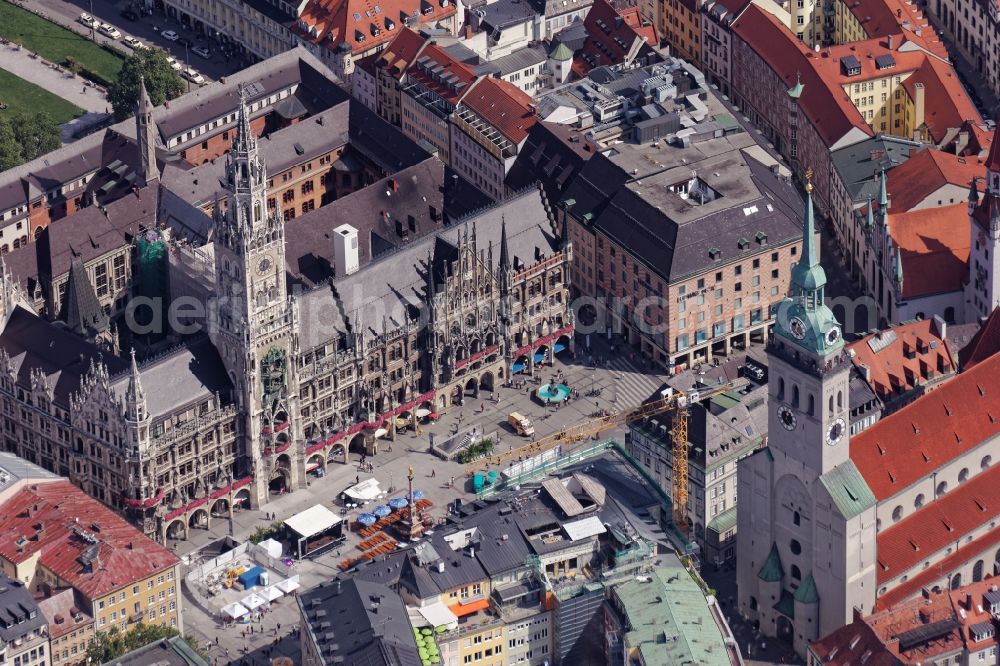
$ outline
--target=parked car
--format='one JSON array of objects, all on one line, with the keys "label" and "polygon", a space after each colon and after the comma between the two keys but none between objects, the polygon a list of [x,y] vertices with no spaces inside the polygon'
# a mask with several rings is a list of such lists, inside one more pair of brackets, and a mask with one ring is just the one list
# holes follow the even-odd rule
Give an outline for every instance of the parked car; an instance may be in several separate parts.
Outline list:
[{"label": "parked car", "polygon": [[167,41],[175,42],[179,39],[179,35],[174,31],[170,30],[167,30],[160,33]]},{"label": "parked car", "polygon": [[206,82],[203,76],[193,68],[189,68],[183,72],[182,76],[189,81],[198,84],[202,84]]},{"label": "parked car", "polygon": [[167,56],[166,60],[172,69],[176,71],[180,71],[183,67],[175,58],[171,56]]},{"label": "parked car", "polygon": [[178,37],[177,42],[180,46],[189,47],[194,46],[192,41],[185,37]]},{"label": "parked car", "polygon": [[201,57],[205,59],[211,58],[211,50],[206,47],[199,46],[192,49],[192,52]]},{"label": "parked car", "polygon": [[122,40],[125,45],[133,49],[133,50],[137,50],[145,48],[143,44],[140,40],[133,36],[127,36]]},{"label": "parked car", "polygon": [[121,33],[113,26],[110,24],[104,23],[99,26],[98,31],[114,39],[118,39],[121,37]]},{"label": "parked car", "polygon": [[96,19],[87,13],[82,13],[78,19],[78,22],[90,28],[96,28],[100,26],[100,22]]},{"label": "parked car", "polygon": [[135,21],[139,19],[138,13],[131,9],[126,9],[120,12],[120,16],[130,21]]}]

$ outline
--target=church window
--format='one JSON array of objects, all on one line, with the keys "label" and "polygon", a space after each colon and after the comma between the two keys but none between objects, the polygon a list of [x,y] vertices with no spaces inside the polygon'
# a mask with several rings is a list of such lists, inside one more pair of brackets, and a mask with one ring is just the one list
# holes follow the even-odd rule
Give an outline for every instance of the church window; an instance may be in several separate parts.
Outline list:
[{"label": "church window", "polygon": [[790,550],[793,555],[799,555],[801,552],[801,545],[798,540],[792,539],[790,543]]},{"label": "church window", "polygon": [[810,415],[814,415],[815,411],[815,398],[811,393],[808,397],[808,409],[807,413]]},{"label": "church window", "polygon": [[964,468],[959,472],[958,479],[959,483],[963,483],[968,480],[969,476],[969,472],[968,468]]},{"label": "church window", "polygon": [[797,565],[792,565],[790,569],[791,573],[791,576],[794,580],[801,581],[801,571]]},{"label": "church window", "polygon": [[801,517],[799,512],[794,510],[793,515],[793,524],[797,526],[801,524]]},{"label": "church window", "polygon": [[984,469],[988,468],[991,465],[992,459],[990,455],[986,455],[988,456],[983,457],[981,461],[981,468]]},{"label": "church window", "polygon": [[828,404],[828,411],[831,415],[833,412],[834,406],[833,401],[834,399],[832,395],[829,397]]},{"label": "church window", "polygon": [[799,406],[799,389],[797,385],[793,385],[792,392],[792,406],[797,407]]},{"label": "church window", "polygon": [[253,221],[256,223],[260,221],[261,217],[261,209],[259,201],[254,203],[254,216]]},{"label": "church window", "polygon": [[944,495],[947,491],[948,485],[946,481],[942,481],[937,485],[936,492],[936,496],[940,496]]},{"label": "church window", "polygon": [[962,586],[962,577],[961,573],[957,573],[951,578],[950,589],[955,590]]},{"label": "church window", "polygon": [[921,492],[914,498],[914,507],[918,509],[923,506],[925,501],[925,497]]},{"label": "church window", "polygon": [[903,514],[903,506],[898,505],[893,509],[892,516],[894,522],[898,522],[902,518]]},{"label": "church window", "polygon": [[785,387],[784,379],[779,377],[778,389],[778,393],[777,397],[780,401],[784,399]]},{"label": "church window", "polygon": [[843,393],[840,391],[838,391],[837,396],[837,404],[838,410],[842,410],[844,406],[843,405]]},{"label": "church window", "polygon": [[753,610],[757,610],[758,608],[758,603],[755,597],[754,596],[750,596],[749,603],[750,609]]}]

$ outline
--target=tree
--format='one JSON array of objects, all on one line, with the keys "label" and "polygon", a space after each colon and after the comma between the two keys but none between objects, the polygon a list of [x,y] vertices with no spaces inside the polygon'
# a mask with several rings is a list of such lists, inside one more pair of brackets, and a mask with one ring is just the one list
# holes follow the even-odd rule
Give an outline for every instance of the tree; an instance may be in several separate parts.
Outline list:
[{"label": "tree", "polygon": [[61,144],[60,136],[61,132],[59,126],[50,115],[44,112],[29,114],[18,114],[13,125],[14,131],[22,151],[22,160],[26,162],[59,148]]},{"label": "tree", "polygon": [[65,63],[68,70],[75,75],[78,75],[82,69],[82,65],[78,59],[72,56],[67,56],[65,59]]},{"label": "tree", "polygon": [[21,151],[21,147],[18,141],[11,121],[7,115],[0,115],[0,172],[4,171],[22,163]]},{"label": "tree", "polygon": [[185,83],[167,61],[167,54],[157,48],[139,49],[125,61],[115,81],[109,88],[107,97],[113,108],[116,121],[121,121],[133,115],[138,100],[141,78],[145,79],[145,85],[152,104],[157,106],[177,97],[185,92]]},{"label": "tree", "polygon": [[104,664],[134,650],[159,640],[178,636],[179,632],[175,628],[159,625],[151,625],[140,622],[126,632],[122,632],[118,627],[114,627],[108,631],[99,631],[92,643],[88,646],[85,656],[88,661],[92,660],[98,664]]}]

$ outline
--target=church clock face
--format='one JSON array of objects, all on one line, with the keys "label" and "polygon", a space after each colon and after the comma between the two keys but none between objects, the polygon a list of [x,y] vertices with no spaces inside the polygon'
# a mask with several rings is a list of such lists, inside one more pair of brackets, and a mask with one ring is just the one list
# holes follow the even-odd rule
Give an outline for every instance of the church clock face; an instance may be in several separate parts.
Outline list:
[{"label": "church clock face", "polygon": [[828,330],[825,338],[827,346],[832,346],[837,343],[840,338],[841,334],[839,327],[834,326]]},{"label": "church clock face", "polygon": [[827,443],[831,446],[835,445],[841,441],[846,431],[846,425],[844,419],[836,419],[829,427],[827,434]]},{"label": "church clock face", "polygon": [[271,268],[273,264],[272,260],[269,255],[261,258],[258,264],[257,269],[258,274],[263,275],[267,274]]},{"label": "church clock face", "polygon": [[787,430],[791,431],[795,429],[796,423],[796,418],[793,411],[787,405],[780,405],[777,410],[777,415],[782,426]]},{"label": "church clock face", "polygon": [[806,332],[806,324],[799,317],[792,317],[789,322],[789,332],[797,339],[804,339]]}]

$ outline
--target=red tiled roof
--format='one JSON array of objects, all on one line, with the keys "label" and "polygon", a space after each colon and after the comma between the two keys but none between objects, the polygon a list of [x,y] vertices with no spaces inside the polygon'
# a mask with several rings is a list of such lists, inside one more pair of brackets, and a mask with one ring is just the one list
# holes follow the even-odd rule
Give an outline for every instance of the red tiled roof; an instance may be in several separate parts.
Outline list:
[{"label": "red tiled roof", "polygon": [[959,351],[960,368],[964,371],[969,369],[1000,351],[1000,307],[994,309],[987,319],[983,322],[979,330],[963,349]]},{"label": "red tiled roof", "polygon": [[963,156],[977,156],[981,153],[985,154],[990,150],[995,132],[988,129],[980,123],[976,123],[969,121],[965,122],[961,130],[969,132],[969,144],[959,153]]},{"label": "red tiled roof", "polygon": [[[1000,543],[1000,526],[969,542],[964,544],[951,554],[942,559],[933,566],[926,569],[908,579],[905,583],[898,584],[876,600],[876,610],[884,610],[918,593],[924,588],[935,584],[949,573],[955,570],[973,558],[983,553],[983,560],[989,560],[989,552]],[[994,479],[994,485],[998,480]]]},{"label": "red tiled roof", "polygon": [[[901,387],[905,391],[911,390],[918,383],[927,383],[930,372],[937,375],[954,372],[947,342],[940,337],[933,320],[923,320],[900,325],[890,329],[894,336],[894,341],[883,346],[877,343],[887,334],[883,332],[870,335],[848,346],[855,366],[867,366],[869,374],[869,383],[881,399],[887,400],[892,397],[895,387]],[[877,352],[873,350],[872,341],[876,341]],[[914,354],[913,358],[906,357],[909,352]]]},{"label": "red tiled roof", "polygon": [[914,152],[905,162],[894,168],[889,174],[887,189],[890,197],[890,213],[910,211],[939,189],[947,185],[953,185],[967,188],[974,177],[981,177],[983,172],[983,163],[974,157],[961,157],[933,148],[928,148]]},{"label": "red tiled roof", "polygon": [[853,437],[850,442],[850,456],[879,502],[888,498],[938,469],[945,463],[1000,432],[1000,388],[996,387],[995,378],[1000,371],[1000,356],[994,356],[923,396]]},{"label": "red tiled roof", "polygon": [[462,103],[494,127],[507,139],[516,145],[521,143],[537,120],[532,108],[532,98],[511,83],[490,77],[482,79],[463,99]]},{"label": "red tiled roof", "polygon": [[[863,41],[826,47],[817,52],[809,52],[807,56],[810,62],[825,82],[832,85],[842,86],[872,79],[884,78],[887,74],[886,70],[878,68],[875,58],[881,56],[891,56],[897,64],[891,69],[893,73],[911,72],[919,69],[927,57],[926,53],[919,50],[900,50],[902,40],[897,40],[893,48],[889,49],[887,39],[870,39]],[[840,60],[851,55],[860,62],[860,73],[848,76],[843,71]]]},{"label": "red tiled roof", "polygon": [[903,276],[903,294],[905,298],[913,298],[961,290],[968,273],[968,263],[970,252],[969,218],[967,204],[961,203],[936,208],[922,209],[889,215],[890,232],[894,242],[902,251]]},{"label": "red tiled roof", "polygon": [[994,140],[991,143],[990,151],[986,161],[986,168],[993,171],[1000,171],[1000,141]]},{"label": "red tiled roof", "polygon": [[[451,103],[456,104],[468,91],[470,87],[476,79],[476,75],[468,66],[452,57],[435,44],[428,44],[407,70],[407,76],[421,83]],[[450,83],[443,82],[449,75],[453,75]],[[431,69],[435,70],[437,74],[431,73]]]},{"label": "red tiled roof", "polygon": [[[118,515],[68,481],[26,486],[0,507],[0,556],[14,563],[21,563],[40,551],[39,563],[76,589],[90,600],[105,596],[112,591],[175,565],[179,560],[173,553],[148,538]],[[92,573],[85,573],[78,559],[93,545],[97,545]],[[20,549],[17,543],[23,536],[24,540]],[[87,538],[97,539],[92,544]]]},{"label": "red tiled roof", "polygon": [[595,0],[587,14],[584,23],[587,36],[581,49],[574,60],[574,70],[583,77],[592,67],[605,66],[623,63],[635,41],[639,39],[652,46],[658,45],[658,40],[654,26],[641,17],[638,6],[623,6],[617,9],[606,0]]},{"label": "red tiled roof", "polygon": [[420,51],[427,41],[424,37],[408,28],[404,27],[387,47],[376,55],[376,65],[388,73],[397,80],[401,79],[406,70]]},{"label": "red tiled roof", "polygon": [[982,118],[951,65],[931,56],[925,56],[923,65],[914,74],[903,80],[902,84],[906,89],[912,99],[916,99],[916,83],[922,83],[924,87],[925,108],[924,121],[932,138],[937,144],[945,140],[948,130],[962,127],[965,121],[970,120],[976,123],[982,122]]},{"label": "red tiled roof", "polygon": [[327,48],[335,48],[342,44],[349,45],[353,54],[372,50],[379,45],[391,41],[404,25],[404,19],[416,17],[420,24],[432,24],[456,14],[456,4],[449,1],[445,7],[443,0],[307,0],[295,24],[289,28],[302,38]]},{"label": "red tiled roof", "polygon": [[973,219],[980,228],[985,232],[989,232],[994,216],[1000,216],[1000,197],[984,194],[981,199],[979,204],[973,213]]},{"label": "red tiled roof", "polygon": [[790,90],[799,80],[805,87],[799,101],[800,108],[826,145],[831,146],[838,142],[850,131],[856,128],[868,135],[874,134],[846,93],[841,89],[834,89],[826,84],[812,64],[815,54],[795,37],[785,25],[769,12],[751,3],[732,25],[732,31],[755,51],[784,82]]},{"label": "red tiled roof", "polygon": [[[905,0],[851,0],[845,4],[862,26],[869,38],[877,38],[892,36],[903,36],[907,39],[918,43],[927,50],[942,58],[948,59],[947,49],[918,6]],[[909,23],[909,29],[904,30],[901,24],[905,21]],[[916,30],[920,30],[920,35],[916,34]]]},{"label": "red tiled roof", "polygon": [[851,666],[860,663],[862,655],[869,654],[865,661],[866,666],[897,666],[900,662],[886,647],[873,630],[863,619],[856,619],[850,624],[843,626],[810,645],[810,650],[818,658],[820,663],[831,666]]},{"label": "red tiled roof", "polygon": [[85,610],[85,605],[77,600],[77,593],[71,588],[64,588],[54,592],[48,597],[36,598],[40,610],[48,622],[49,637],[54,640],[64,635],[93,623],[93,619]]},{"label": "red tiled roof", "polygon": [[[877,537],[877,580],[880,584],[897,577],[916,566],[950,544],[956,543],[1000,513],[1000,465],[994,465],[953,489],[942,497],[926,505],[900,522],[880,532]],[[935,564],[931,569],[939,576],[952,570]]]}]

